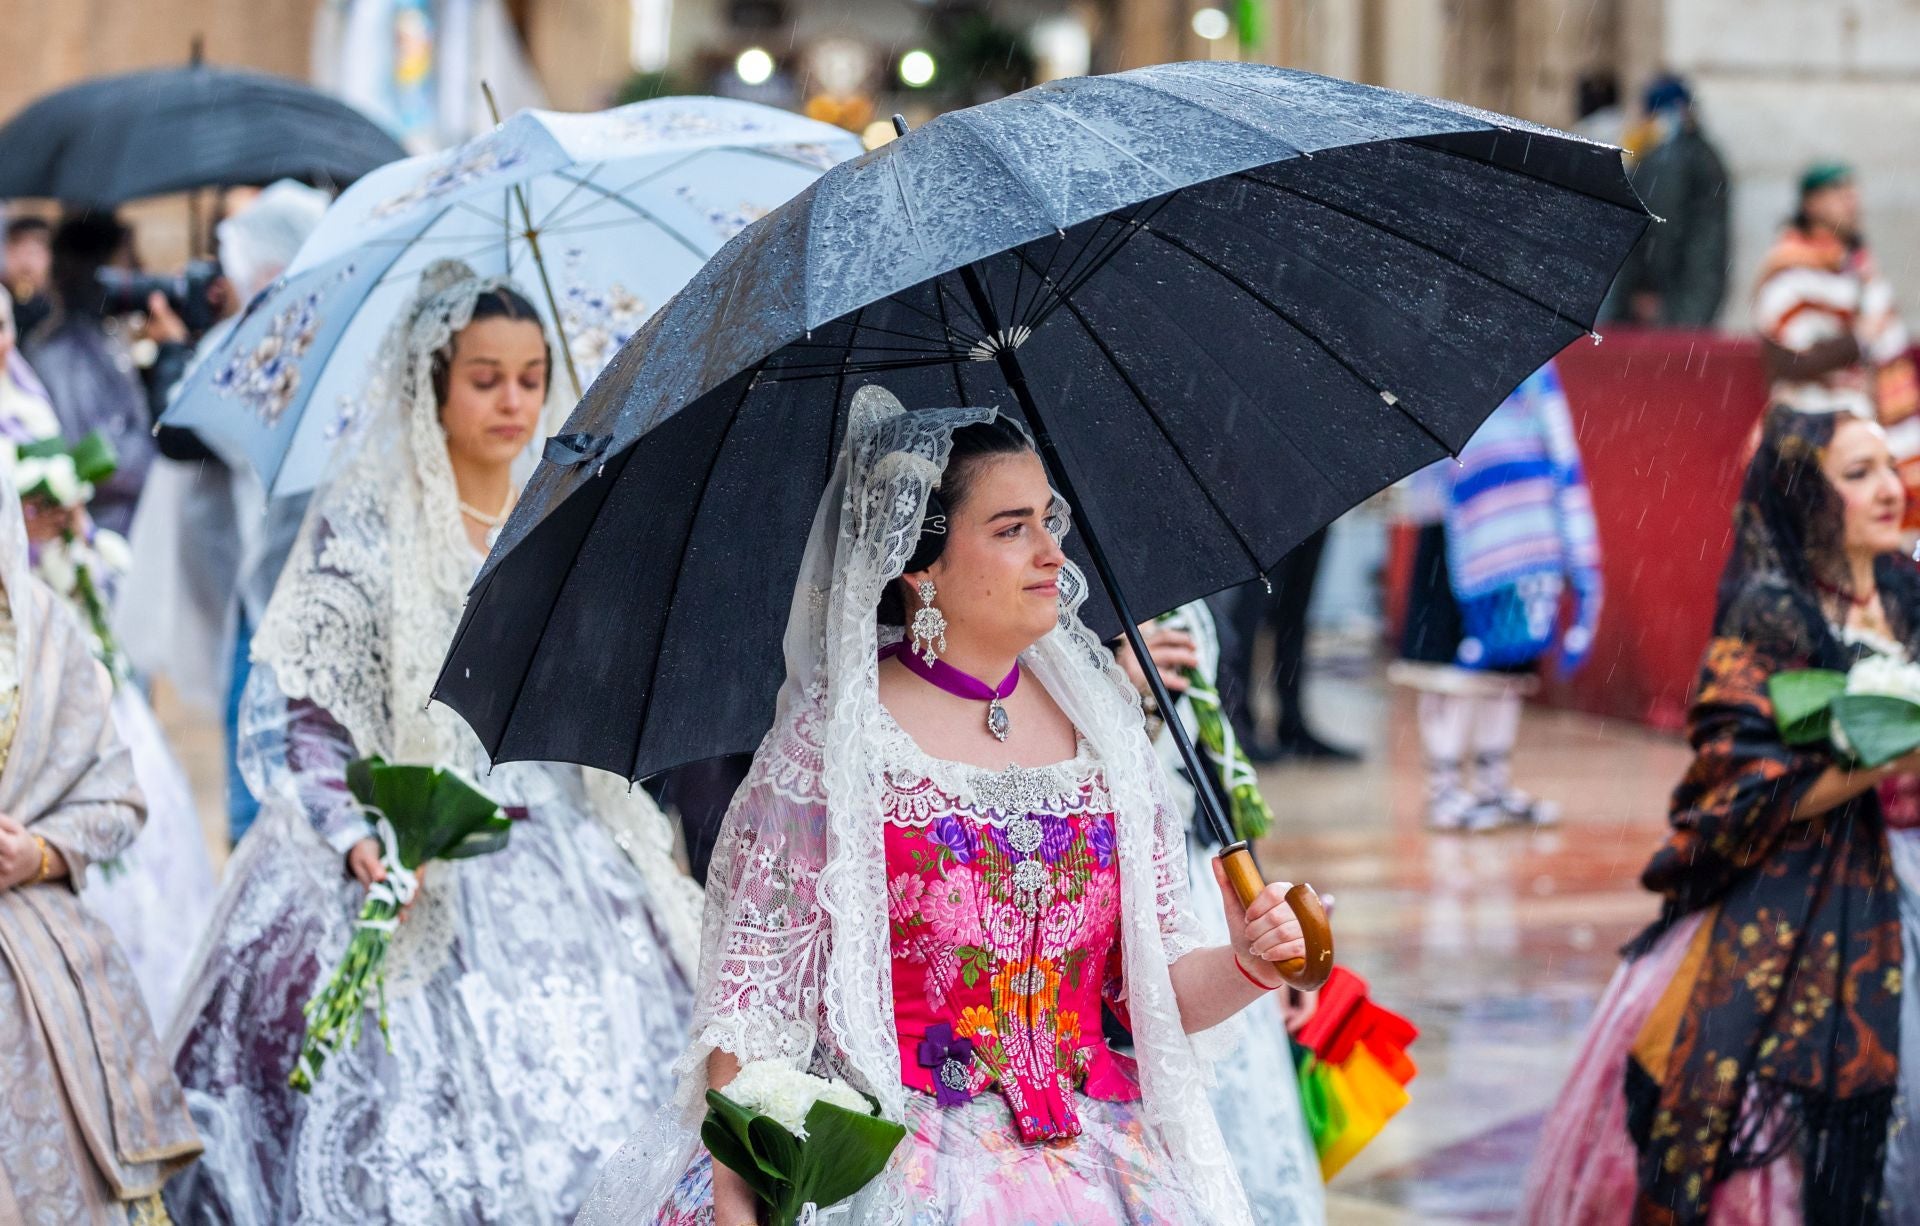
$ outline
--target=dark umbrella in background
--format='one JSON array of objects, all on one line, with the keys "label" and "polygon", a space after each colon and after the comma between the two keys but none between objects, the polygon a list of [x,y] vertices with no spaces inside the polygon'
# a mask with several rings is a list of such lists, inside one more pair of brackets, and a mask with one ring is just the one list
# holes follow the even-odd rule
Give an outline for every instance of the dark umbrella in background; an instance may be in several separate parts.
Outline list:
[{"label": "dark umbrella in background", "polygon": [[[634,777],[752,746],[769,725],[782,672],[781,634],[810,520],[835,458],[853,389],[879,382],[909,405],[996,405],[1023,418],[1076,521],[1067,550],[1099,580],[1085,613],[1097,631],[1126,634],[1144,662],[1138,620],[1260,574],[1349,507],[1462,444],[1518,381],[1588,329],[1616,270],[1648,222],[1613,149],[1471,108],[1266,66],[1204,62],[1056,82],[939,118],[825,177],[734,240],[620,352],[550,448],[476,586],[435,694],[465,716],[497,759],[574,760]],[[1243,843],[1227,856],[1243,900],[1259,881]],[[1224,844],[1233,836],[1209,788],[1198,788],[1202,813]],[[1176,719],[1168,724],[1196,781],[1205,770]],[[1172,706],[1151,664],[1144,669],[1164,710]]]},{"label": "dark umbrella in background", "polygon": [[406,151],[377,124],[350,106],[297,81],[260,73],[202,65],[197,50],[187,66],[92,78],[36,99],[0,129],[0,199],[37,196],[106,209],[139,198],[218,186],[261,185],[290,177],[325,187],[346,185],[377,166],[406,156]]}]

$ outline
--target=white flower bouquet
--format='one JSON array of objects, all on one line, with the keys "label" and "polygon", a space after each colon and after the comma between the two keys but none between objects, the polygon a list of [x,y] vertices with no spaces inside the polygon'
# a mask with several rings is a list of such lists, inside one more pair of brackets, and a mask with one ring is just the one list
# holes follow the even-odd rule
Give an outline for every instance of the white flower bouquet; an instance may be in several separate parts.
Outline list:
[{"label": "white flower bouquet", "polygon": [[1774,675],[1767,683],[1777,723],[1787,744],[1797,746],[1826,742],[1854,762],[1869,768],[1880,766],[1920,747],[1920,666],[1884,654],[1863,656],[1848,672],[1821,669],[1793,670]]},{"label": "white flower bouquet", "polygon": [[712,1159],[737,1173],[769,1208],[772,1226],[796,1226],[856,1194],[878,1174],[905,1135],[903,1126],[878,1117],[878,1104],[843,1081],[820,1078],[771,1060],[746,1064],[724,1090],[707,1091],[709,1110],[700,1133]]},{"label": "white flower bouquet", "polygon": [[[58,538],[41,544],[34,551],[34,570],[44,582],[86,615],[96,656],[108,667],[117,684],[128,674],[110,627],[106,584],[126,571],[132,562],[127,542],[116,533],[96,528],[82,528],[83,518],[71,515]],[[105,436],[96,431],[71,444],[56,436],[16,447],[0,441],[0,461],[6,464],[20,497],[60,511],[78,512],[91,501],[97,484],[110,478],[117,469],[117,455]]]},{"label": "white flower bouquet", "polygon": [[513,823],[508,812],[454,770],[417,765],[391,764],[376,756],[351,761],[345,774],[349,790],[374,824],[372,828],[381,842],[386,879],[371,886],[345,951],[328,980],[318,988],[305,1007],[307,1030],[288,1084],[300,1093],[310,1093],[329,1056],[358,1041],[363,1013],[373,1002],[383,1038],[388,1037],[384,966],[400,916],[417,891],[420,867],[430,860],[454,860],[489,854],[508,845]]}]

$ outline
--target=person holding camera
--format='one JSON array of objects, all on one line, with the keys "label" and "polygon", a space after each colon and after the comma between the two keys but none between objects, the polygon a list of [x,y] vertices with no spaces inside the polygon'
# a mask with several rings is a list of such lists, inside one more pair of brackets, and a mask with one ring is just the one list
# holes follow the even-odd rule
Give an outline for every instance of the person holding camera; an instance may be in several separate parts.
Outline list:
[{"label": "person holding camera", "polygon": [[83,213],[63,220],[54,232],[52,282],[55,311],[22,344],[25,356],[46,387],[65,438],[75,441],[97,430],[113,445],[119,462],[115,474],[98,487],[88,511],[99,526],[125,534],[156,448],[151,433],[153,417],[134,362],[127,332],[109,313],[111,296],[100,275],[102,270],[132,266],[131,231],[111,214]]}]

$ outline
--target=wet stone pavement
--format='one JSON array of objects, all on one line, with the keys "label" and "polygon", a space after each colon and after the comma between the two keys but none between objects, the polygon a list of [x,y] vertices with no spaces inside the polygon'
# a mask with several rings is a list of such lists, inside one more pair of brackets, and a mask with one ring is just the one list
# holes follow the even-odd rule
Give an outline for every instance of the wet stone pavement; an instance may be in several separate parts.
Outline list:
[{"label": "wet stone pavement", "polygon": [[1411,695],[1370,680],[1331,680],[1313,686],[1308,706],[1322,735],[1368,751],[1361,766],[1274,767],[1262,772],[1262,785],[1277,814],[1279,832],[1260,846],[1261,861],[1275,878],[1306,879],[1338,899],[1334,923],[1341,962],[1367,979],[1378,1002],[1408,1016],[1420,1027],[1411,1103],[1329,1187],[1329,1220],[1337,1226],[1512,1222],[1542,1115],[1556,1094],[1591,1011],[1617,964],[1616,950],[1658,910],[1634,879],[1663,834],[1666,798],[1689,758],[1679,738],[1581,715],[1529,708],[1514,763],[1517,783],[1564,806],[1559,827],[1475,835],[1429,833],[1422,827],[1423,779]]}]

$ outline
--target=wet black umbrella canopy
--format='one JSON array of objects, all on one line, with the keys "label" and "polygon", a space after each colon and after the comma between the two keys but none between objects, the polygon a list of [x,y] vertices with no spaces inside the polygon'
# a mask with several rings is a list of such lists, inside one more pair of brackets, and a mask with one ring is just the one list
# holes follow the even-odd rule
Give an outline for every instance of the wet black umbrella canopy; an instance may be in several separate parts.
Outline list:
[{"label": "wet black umbrella canopy", "polygon": [[1257,576],[1350,506],[1461,444],[1520,380],[1588,330],[1616,269],[1648,222],[1612,148],[1461,106],[1273,67],[1203,62],[1061,81],[943,117],[831,172],[733,241],[627,345],[594,384],[537,472],[476,586],[435,695],[465,716],[497,759],[573,760],[637,779],[685,762],[752,748],[769,725],[783,670],[780,641],[810,520],[836,454],[853,390],[878,382],[911,406],[994,405],[1027,421],[1076,516],[1068,552],[1101,580],[1084,612],[1097,631],[1119,633],[1114,593],[1140,618]]},{"label": "wet black umbrella canopy", "polygon": [[92,78],[37,99],[0,128],[0,198],[46,197],[106,208],[134,199],[213,186],[263,185],[285,177],[328,186],[348,184],[376,167],[405,156],[405,150],[379,126],[349,105],[296,81],[250,71],[199,64]]}]

